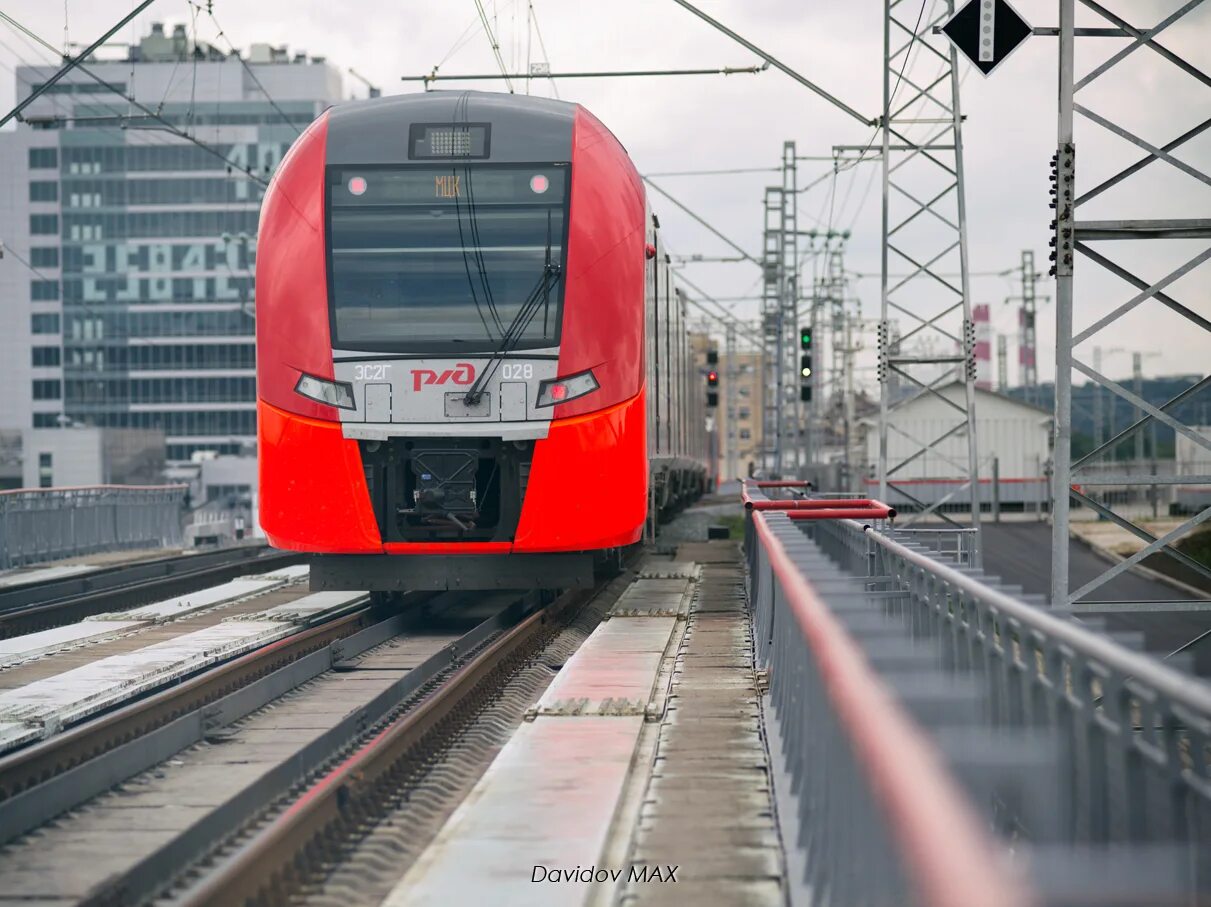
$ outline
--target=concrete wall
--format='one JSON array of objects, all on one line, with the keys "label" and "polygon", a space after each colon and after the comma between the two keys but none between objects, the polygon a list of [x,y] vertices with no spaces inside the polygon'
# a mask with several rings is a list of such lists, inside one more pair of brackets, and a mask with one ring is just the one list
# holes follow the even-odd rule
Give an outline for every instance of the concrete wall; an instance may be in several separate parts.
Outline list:
[{"label": "concrete wall", "polygon": [[[49,487],[67,487],[104,484],[103,430],[92,428],[74,428],[70,429],[28,429],[23,432],[23,488]],[[44,484],[40,470],[40,462],[42,454],[49,454],[51,458],[49,482]]]},{"label": "concrete wall", "polygon": [[37,488],[43,485],[41,454],[51,455],[50,484],[55,487],[65,487],[106,484],[152,485],[164,482],[164,435],[158,431],[75,427],[62,429],[27,429],[22,432],[22,487]]},{"label": "concrete wall", "polygon": [[[1176,433],[1175,438],[1176,470],[1178,475],[1204,475],[1211,474],[1211,451],[1195,442],[1181,433]],[[1205,438],[1211,440],[1211,426],[1192,426],[1192,430]]]}]

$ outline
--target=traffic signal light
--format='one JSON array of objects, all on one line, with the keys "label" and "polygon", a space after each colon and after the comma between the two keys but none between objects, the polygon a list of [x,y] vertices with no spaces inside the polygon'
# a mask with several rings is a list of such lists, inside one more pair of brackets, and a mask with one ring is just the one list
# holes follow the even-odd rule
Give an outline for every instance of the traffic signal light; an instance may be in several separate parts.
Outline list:
[{"label": "traffic signal light", "polygon": [[718,392],[708,392],[707,397],[707,404],[708,408],[717,408],[718,404]]},{"label": "traffic signal light", "polygon": [[718,373],[714,370],[710,370],[707,375],[707,381],[708,387],[713,388],[718,387]]},{"label": "traffic signal light", "polygon": [[718,407],[718,394],[715,389],[718,385],[718,372],[712,369],[707,373],[706,378],[708,390],[707,395],[707,407]]},{"label": "traffic signal light", "polygon": [[802,352],[800,359],[800,401],[805,402],[812,402],[812,388],[814,383],[811,348],[811,327],[805,327],[800,330]]},{"label": "traffic signal light", "polygon": [[708,365],[716,365],[718,362],[718,349],[711,348],[707,352],[706,360]]}]

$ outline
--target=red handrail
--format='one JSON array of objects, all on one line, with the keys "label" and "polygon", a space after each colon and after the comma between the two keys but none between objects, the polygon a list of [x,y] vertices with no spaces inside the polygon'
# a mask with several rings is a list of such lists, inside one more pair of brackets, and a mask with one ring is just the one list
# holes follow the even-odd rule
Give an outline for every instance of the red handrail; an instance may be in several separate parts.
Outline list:
[{"label": "red handrail", "polygon": [[755,511],[751,516],[759,545],[763,546],[825,686],[839,722],[867,776],[875,803],[883,816],[918,898],[904,897],[931,907],[1022,907],[1033,902],[1017,878],[1002,865],[989,834],[943,766],[944,761],[923,732],[911,720],[874,673],[855,642],[809,584],[768,525],[765,514]]},{"label": "red handrail", "polygon": [[895,509],[875,501],[871,501],[869,505],[860,507],[824,508],[805,510],[799,510],[793,509],[785,511],[788,518],[798,521],[810,520],[844,519],[860,520],[879,519],[893,519],[897,513]]},{"label": "red handrail", "polygon": [[749,500],[745,505],[748,509],[767,510],[798,510],[840,508],[852,508],[878,506],[886,506],[870,498],[829,499],[815,498],[813,499],[802,499],[780,500],[776,499],[760,500]]},{"label": "red handrail", "polygon": [[847,519],[893,519],[898,514],[895,509],[879,501],[867,498],[827,499],[751,499],[746,490],[742,496],[745,508],[752,511],[785,511],[791,519],[802,520]]}]

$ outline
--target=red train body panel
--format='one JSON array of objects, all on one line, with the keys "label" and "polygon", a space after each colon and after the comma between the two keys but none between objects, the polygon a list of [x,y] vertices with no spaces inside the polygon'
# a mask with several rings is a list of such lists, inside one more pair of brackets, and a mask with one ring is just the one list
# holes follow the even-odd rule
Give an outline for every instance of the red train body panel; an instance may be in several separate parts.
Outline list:
[{"label": "red train body panel", "polygon": [[[631,545],[640,539],[658,486],[662,504],[676,504],[708,488],[704,396],[689,355],[682,298],[673,291],[666,259],[649,254],[656,239],[639,175],[616,137],[582,107],[538,99],[465,92],[407,96],[335,107],[312,124],[282,163],[263,204],[257,256],[257,343],[261,523],[272,545],[323,554],[320,587],[400,588],[403,575],[411,586],[476,585],[460,568],[481,559],[582,554]],[[422,581],[407,567],[420,561],[428,571]],[[453,575],[433,581],[437,560]]]}]

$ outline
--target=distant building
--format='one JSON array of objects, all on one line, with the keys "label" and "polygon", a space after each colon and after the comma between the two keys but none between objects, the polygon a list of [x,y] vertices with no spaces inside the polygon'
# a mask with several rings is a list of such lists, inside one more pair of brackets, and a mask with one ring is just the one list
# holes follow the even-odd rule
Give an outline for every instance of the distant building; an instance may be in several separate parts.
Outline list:
[{"label": "distant building", "polygon": [[[763,437],[763,409],[764,389],[761,353],[754,352],[738,352],[733,363],[728,361],[726,354],[721,354],[719,367],[720,379],[719,435],[721,439],[719,474],[726,480],[734,480],[738,475],[728,475],[728,446],[735,445],[735,471],[740,476],[747,476],[751,469],[758,469],[761,465],[760,457]],[[732,382],[736,384],[734,398],[729,398],[726,385]],[[734,399],[734,408],[728,405],[729,399]]]},{"label": "distant building", "polygon": [[[976,388],[976,431],[983,458],[978,465],[981,482],[981,501],[991,502],[993,473],[1000,477],[999,500],[1004,503],[1038,504],[1049,499],[1048,481],[1052,424],[1052,414],[1040,407],[988,390]],[[957,381],[932,393],[923,394],[897,408],[896,430],[888,432],[888,468],[904,462],[924,445],[938,438],[963,420],[955,405],[961,403],[965,387]],[[918,500],[928,503],[938,500],[961,485],[955,464],[967,467],[968,447],[965,429],[954,432],[897,470],[892,480]],[[865,485],[864,491],[875,496],[878,490],[879,434],[877,416],[859,420],[859,431],[863,437]],[[905,500],[889,493],[890,505],[904,507]],[[965,502],[968,495],[956,491],[954,497]]]},{"label": "distant building", "polygon": [[107,484],[136,485],[160,484],[164,481],[165,447],[163,432],[149,430],[76,427],[52,429],[25,429],[22,434],[23,464],[22,488],[70,487]]},{"label": "distant building", "polygon": [[[1176,475],[1190,477],[1190,485],[1177,485],[1172,488],[1171,500],[1179,513],[1196,513],[1211,505],[1211,490],[1205,481],[1198,481],[1202,477],[1211,475],[1211,452],[1184,434],[1177,433],[1175,438],[1176,446]],[[1211,426],[1189,426],[1193,432],[1205,438],[1211,438]]]},{"label": "distant building", "polygon": [[[89,61],[88,70],[212,147],[218,155],[169,132],[81,69],[73,70],[26,109],[17,131],[0,134],[0,240],[5,248],[0,267],[0,352],[8,381],[0,406],[0,429],[55,429],[68,425],[160,431],[168,461],[185,462],[197,451],[250,455],[255,445],[253,271],[261,187],[234,168],[248,167],[267,179],[301,129],[341,96],[341,74],[328,62],[254,44],[247,63],[211,47],[192,45],[180,25],[169,35],[157,24],[121,61]],[[16,71],[17,98],[23,98],[57,70],[52,66],[19,66]]]},{"label": "distant building", "polygon": [[[717,339],[706,333],[692,333],[689,338],[697,367],[703,378],[712,370],[718,374],[717,407],[706,411],[714,432],[715,474],[723,481],[733,480],[739,475],[748,475],[750,463],[754,469],[758,468],[762,433],[761,428],[762,385],[761,378],[761,357],[759,353],[738,353],[735,362],[729,365],[725,351],[720,349]],[[729,383],[735,383],[734,397],[729,398]],[[711,350],[715,353],[715,362],[708,361]],[[736,474],[729,474],[729,463],[735,464],[730,468]],[[729,409],[729,399],[735,402]]]}]

